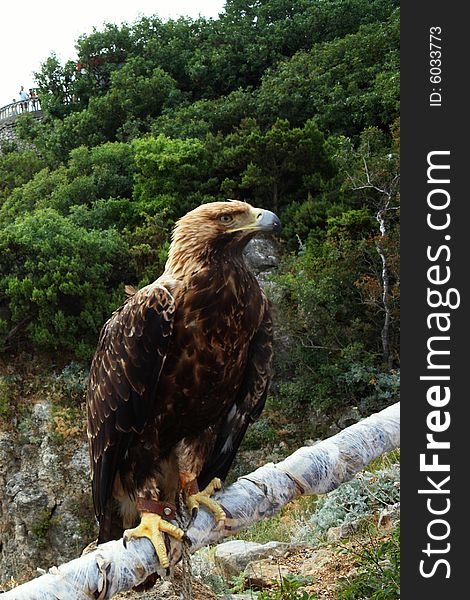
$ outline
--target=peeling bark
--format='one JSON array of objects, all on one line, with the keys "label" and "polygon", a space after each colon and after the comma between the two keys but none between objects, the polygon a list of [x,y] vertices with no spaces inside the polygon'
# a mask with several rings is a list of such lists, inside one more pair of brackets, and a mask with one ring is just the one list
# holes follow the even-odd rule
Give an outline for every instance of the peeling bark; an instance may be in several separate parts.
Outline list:
[{"label": "peeling bark", "polygon": [[[399,447],[399,402],[345,429],[336,435],[315,445],[301,448],[280,463],[274,464],[270,463],[239,479],[227,489],[214,496],[227,513],[228,518],[223,528],[217,528],[213,516],[202,508],[187,533],[191,546],[191,552],[240,531],[257,521],[275,515],[285,504],[301,495],[325,494],[352,478],[356,473],[383,453]],[[78,600],[96,598],[107,600],[117,593],[128,590],[144,581],[152,572],[160,571],[153,547],[148,539],[130,540],[125,549],[122,540],[107,542],[92,552],[58,567],[52,567],[49,572],[2,595],[2,600]],[[178,560],[181,554],[181,544],[172,540],[171,551],[172,562]]]}]

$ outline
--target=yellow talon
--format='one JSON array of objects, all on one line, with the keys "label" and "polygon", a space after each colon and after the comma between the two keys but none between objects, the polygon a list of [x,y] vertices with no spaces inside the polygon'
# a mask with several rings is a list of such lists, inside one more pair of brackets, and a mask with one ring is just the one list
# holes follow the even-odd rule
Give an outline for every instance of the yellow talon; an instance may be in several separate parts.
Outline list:
[{"label": "yellow talon", "polygon": [[194,509],[198,509],[200,505],[204,506],[211,512],[212,512],[217,522],[223,522],[226,518],[226,514],[222,507],[215,501],[209,497],[216,491],[221,489],[222,483],[219,478],[214,478],[205,489],[195,494],[189,496],[186,501],[188,509],[191,513]]},{"label": "yellow talon", "polygon": [[137,539],[143,537],[147,537],[152,543],[154,547],[161,566],[165,568],[169,567],[169,560],[165,544],[163,532],[179,540],[183,539],[184,533],[180,528],[165,520],[159,515],[153,513],[141,512],[141,521],[139,525],[133,529],[129,529],[124,532],[123,539],[125,544],[131,539]]}]

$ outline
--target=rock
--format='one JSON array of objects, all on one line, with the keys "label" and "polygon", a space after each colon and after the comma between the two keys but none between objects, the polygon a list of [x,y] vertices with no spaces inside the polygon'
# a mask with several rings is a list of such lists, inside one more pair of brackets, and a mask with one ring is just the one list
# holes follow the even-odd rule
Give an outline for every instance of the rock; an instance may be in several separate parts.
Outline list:
[{"label": "rock", "polygon": [[305,577],[315,577],[322,573],[326,565],[332,561],[332,556],[331,552],[327,549],[319,549],[314,551],[314,553],[303,561],[301,575]]},{"label": "rock", "polygon": [[382,510],[379,516],[378,522],[378,526],[382,527],[386,526],[391,523],[393,524],[400,519],[400,503],[396,503],[388,506]]},{"label": "rock", "polygon": [[51,419],[51,412],[52,412],[50,404],[46,402],[37,402],[33,407],[31,416],[34,426],[36,426],[41,434],[47,434],[48,429]]},{"label": "rock", "polygon": [[354,406],[350,407],[341,414],[338,420],[338,425],[341,430],[346,428],[360,421],[362,417],[358,407]]},{"label": "rock", "polygon": [[320,439],[315,440],[310,438],[303,441],[302,446],[313,446],[317,444],[322,440]]},{"label": "rock", "polygon": [[20,416],[19,431],[0,432],[0,488],[3,492],[0,497],[0,581],[11,578],[30,577],[35,574],[35,567],[47,568],[54,564],[60,564],[78,556],[83,548],[96,537],[96,527],[91,498],[87,445],[84,436],[59,443],[51,437],[52,408],[50,402],[43,400],[32,405],[30,413]]},{"label": "rock", "polygon": [[10,473],[14,472],[17,461],[16,457],[13,455],[12,451],[15,441],[12,434],[0,431],[0,486],[3,491],[5,483],[5,478]]},{"label": "rock", "polygon": [[285,565],[281,563],[279,558],[270,558],[252,562],[246,568],[245,573],[247,577],[248,585],[260,589],[268,588],[281,581],[283,577],[292,574],[300,577],[317,579],[321,578],[326,566],[332,561],[332,554],[330,550],[326,549],[319,549],[315,550],[308,548],[303,548],[294,560],[290,556]]},{"label": "rock", "polygon": [[248,542],[241,540],[234,540],[217,545],[214,557],[215,563],[222,573],[227,581],[244,571],[247,566],[250,562],[255,561],[269,557],[279,557],[284,555],[288,549],[290,545],[279,542],[270,542],[266,544],[260,544],[253,542]]},{"label": "rock", "polygon": [[244,258],[248,266],[257,276],[269,274],[270,272],[274,270],[278,263],[278,254],[276,246],[272,240],[265,238],[254,238],[248,243],[244,252]]},{"label": "rock", "polygon": [[[182,587],[181,575],[177,567],[170,580],[162,581],[158,579],[153,588],[144,591],[132,590],[126,592],[122,592],[112,597],[116,600],[185,600],[187,597]],[[191,583],[193,596],[194,600],[218,600],[219,597],[209,588],[193,577]],[[235,600],[241,598],[241,596],[234,596]],[[248,597],[252,600],[254,598]]]},{"label": "rock", "polygon": [[328,435],[331,436],[356,423],[361,420],[362,416],[358,408],[354,406],[345,410],[338,414],[334,418],[334,423],[330,424],[328,431]]},{"label": "rock", "polygon": [[252,562],[248,565],[245,571],[248,586],[257,589],[263,589],[271,587],[274,583],[282,581],[282,578],[291,573],[291,570],[285,565],[278,564],[278,562],[270,558],[265,559]]},{"label": "rock", "polygon": [[328,543],[336,543],[342,539],[349,537],[357,531],[359,524],[358,522],[352,522],[350,523],[343,523],[339,526],[329,528],[326,535],[326,539]]}]

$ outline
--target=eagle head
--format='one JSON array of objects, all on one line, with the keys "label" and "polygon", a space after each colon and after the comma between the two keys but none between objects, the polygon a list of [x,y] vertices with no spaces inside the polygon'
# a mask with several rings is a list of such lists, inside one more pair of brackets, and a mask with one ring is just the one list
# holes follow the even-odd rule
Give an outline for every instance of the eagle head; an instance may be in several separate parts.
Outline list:
[{"label": "eagle head", "polygon": [[278,217],[271,211],[254,207],[245,202],[233,200],[222,202],[215,202],[204,204],[189,212],[177,221],[173,232],[167,268],[183,262],[205,262],[215,255],[240,254],[251,237],[260,232],[276,232],[281,230],[281,223]]}]

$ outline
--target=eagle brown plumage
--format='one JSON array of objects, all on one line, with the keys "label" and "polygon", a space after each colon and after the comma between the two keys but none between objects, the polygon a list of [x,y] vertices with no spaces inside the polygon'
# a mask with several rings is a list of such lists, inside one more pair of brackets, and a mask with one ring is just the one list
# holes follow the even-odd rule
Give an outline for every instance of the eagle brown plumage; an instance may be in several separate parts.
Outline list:
[{"label": "eagle brown plumage", "polygon": [[[270,380],[272,356],[272,323],[269,304],[254,276],[245,265],[241,254],[249,239],[259,231],[274,231],[280,228],[280,221],[275,214],[239,201],[205,203],[177,221],[164,272],[156,281],[132,294],[104,325],[91,368],[87,399],[88,433],[90,450],[94,507],[100,525],[98,543],[120,538],[124,530],[137,524],[141,516],[141,529],[132,530],[128,537],[146,536],[152,539],[163,566],[169,564],[158,537],[161,530],[181,538],[182,532],[169,530],[161,517],[174,516],[173,507],[180,491],[186,492],[191,508],[204,503],[221,519],[224,515],[206,499],[217,483],[216,478],[225,478],[249,424],[258,417],[264,405]],[[158,519],[156,536],[149,532],[151,517]],[[207,486],[211,488],[203,498],[197,489]]]}]

